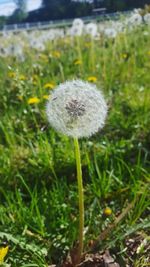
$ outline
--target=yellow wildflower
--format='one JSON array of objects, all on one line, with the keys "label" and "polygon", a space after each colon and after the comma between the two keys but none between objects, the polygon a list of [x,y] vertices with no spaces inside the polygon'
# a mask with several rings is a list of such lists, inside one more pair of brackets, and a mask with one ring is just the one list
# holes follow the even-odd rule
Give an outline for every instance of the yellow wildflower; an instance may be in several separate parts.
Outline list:
[{"label": "yellow wildflower", "polygon": [[122,58],[126,59],[127,58],[127,54],[125,53],[123,53],[122,56]]},{"label": "yellow wildflower", "polygon": [[32,79],[36,81],[38,80],[38,75],[34,74],[33,73]]},{"label": "yellow wildflower", "polygon": [[45,100],[49,99],[49,95],[43,95],[43,99],[47,99]]},{"label": "yellow wildflower", "polygon": [[89,48],[90,46],[91,48],[91,44],[92,43],[89,42],[85,43],[85,47]]},{"label": "yellow wildflower", "polygon": [[4,259],[8,252],[9,247],[7,246],[5,247],[0,248],[0,266],[4,261]]},{"label": "yellow wildflower", "polygon": [[37,81],[33,81],[32,83],[33,85],[37,85]]},{"label": "yellow wildflower", "polygon": [[32,77],[32,83],[33,85],[37,85],[38,77],[38,75],[34,74]]},{"label": "yellow wildflower", "polygon": [[54,83],[46,83],[44,86],[44,88],[49,89],[53,89],[55,87]]},{"label": "yellow wildflower", "polygon": [[19,77],[19,79],[23,81],[27,79],[26,78],[25,76],[21,74]]},{"label": "yellow wildflower", "polygon": [[17,97],[21,102],[23,100],[23,96],[22,95],[18,95]]},{"label": "yellow wildflower", "polygon": [[63,40],[64,42],[64,44],[70,44],[71,41],[69,37],[67,37]]},{"label": "yellow wildflower", "polygon": [[60,52],[56,50],[57,51],[53,51],[52,54],[55,58],[60,58],[61,54]]},{"label": "yellow wildflower", "polygon": [[148,51],[148,55],[150,55],[150,51]]},{"label": "yellow wildflower", "polygon": [[110,216],[112,214],[112,210],[108,207],[106,207],[103,212],[105,214],[103,215]]},{"label": "yellow wildflower", "polygon": [[97,78],[94,76],[90,76],[90,78],[89,76],[87,80],[90,82],[94,82],[93,83],[97,81]]},{"label": "yellow wildflower", "polygon": [[28,104],[36,104],[40,102],[40,99],[36,97],[33,97],[28,99]]},{"label": "yellow wildflower", "polygon": [[40,59],[41,59],[46,62],[48,62],[48,58],[47,55],[43,54],[41,54],[39,55]]},{"label": "yellow wildflower", "polygon": [[74,63],[74,65],[81,65],[82,63],[82,61],[80,60],[75,60]]},{"label": "yellow wildflower", "polygon": [[16,73],[11,71],[9,72],[8,73],[8,77],[11,78],[15,78],[16,77]]}]

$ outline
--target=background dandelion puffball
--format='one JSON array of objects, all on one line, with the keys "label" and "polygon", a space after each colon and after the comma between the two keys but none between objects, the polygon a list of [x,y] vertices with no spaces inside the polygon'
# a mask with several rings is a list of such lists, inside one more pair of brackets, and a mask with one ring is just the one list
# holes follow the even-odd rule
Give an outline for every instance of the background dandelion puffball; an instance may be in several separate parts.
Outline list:
[{"label": "background dandelion puffball", "polygon": [[55,88],[47,104],[46,109],[48,120],[52,127],[57,131],[69,136],[79,138],[84,137],[88,137],[97,132],[101,128],[103,127],[107,113],[107,106],[103,96],[101,92],[97,89],[95,85],[89,83],[81,80],[75,80],[71,81],[68,81],[62,84]]}]

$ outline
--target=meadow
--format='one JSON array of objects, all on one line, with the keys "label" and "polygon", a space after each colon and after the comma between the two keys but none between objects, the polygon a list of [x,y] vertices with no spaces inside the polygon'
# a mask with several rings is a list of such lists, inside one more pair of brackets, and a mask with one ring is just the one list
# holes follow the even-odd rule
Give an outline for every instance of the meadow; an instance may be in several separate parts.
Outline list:
[{"label": "meadow", "polygon": [[[95,251],[102,251],[108,248],[121,267],[130,266],[139,267],[150,266],[149,256],[150,252],[149,236],[150,222],[150,207],[149,188],[150,184],[149,167],[149,155],[150,137],[149,133],[150,117],[150,98],[149,94],[150,78],[150,26],[142,23],[140,26],[118,33],[115,38],[107,38],[103,36],[92,38],[88,35],[59,37],[47,42],[42,51],[24,46],[24,59],[14,56],[0,57],[0,182],[0,237],[1,247],[8,243],[9,251],[2,266],[23,267],[37,266],[42,267],[59,265],[77,239],[78,233],[78,199],[76,177],[76,166],[73,142],[71,138],[62,135],[53,130],[48,123],[45,108],[48,97],[56,86],[65,81],[78,78],[95,84],[102,90],[108,105],[108,114],[105,126],[102,130],[90,138],[82,138],[80,142],[84,185],[85,205],[85,251],[91,250],[94,240],[98,240]],[[24,36],[20,34],[20,42],[24,41]],[[14,36],[13,43],[18,37]]]}]

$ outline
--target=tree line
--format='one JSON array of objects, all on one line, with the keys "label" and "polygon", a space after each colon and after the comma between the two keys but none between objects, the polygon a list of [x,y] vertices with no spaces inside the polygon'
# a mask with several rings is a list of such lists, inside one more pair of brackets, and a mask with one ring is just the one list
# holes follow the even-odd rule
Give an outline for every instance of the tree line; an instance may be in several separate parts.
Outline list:
[{"label": "tree line", "polygon": [[119,11],[123,11],[130,10],[136,8],[144,7],[145,4],[150,4],[150,0],[95,0],[91,1],[85,0],[80,1],[78,0],[43,0],[41,7],[37,10],[32,11],[28,13],[26,11],[26,0],[13,0],[17,3],[17,8],[12,15],[7,18],[5,17],[0,17],[0,25],[6,23],[8,24],[24,22],[33,22],[44,21],[64,19],[79,17],[88,16],[93,15],[93,9],[98,8],[106,8],[106,12],[109,13]]}]

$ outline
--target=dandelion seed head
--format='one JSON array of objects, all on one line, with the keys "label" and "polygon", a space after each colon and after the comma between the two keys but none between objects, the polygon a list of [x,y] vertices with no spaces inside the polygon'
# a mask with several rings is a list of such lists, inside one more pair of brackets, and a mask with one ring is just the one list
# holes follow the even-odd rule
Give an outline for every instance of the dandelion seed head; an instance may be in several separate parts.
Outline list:
[{"label": "dandelion seed head", "polygon": [[75,27],[79,27],[83,28],[84,24],[83,20],[79,18],[77,18],[73,20],[72,26]]},{"label": "dandelion seed head", "polygon": [[71,80],[73,81],[68,81],[62,84],[55,88],[51,95],[51,97],[47,103],[46,110],[49,122],[53,128],[57,131],[69,136],[78,138],[91,136],[104,126],[105,119],[107,114],[107,106],[103,96],[101,92],[97,89],[95,85],[81,80]]},{"label": "dandelion seed head", "polygon": [[80,103],[77,99],[73,99],[68,103],[67,103],[65,107],[68,112],[68,115],[69,113],[70,117],[77,118],[79,116],[80,116],[84,115],[85,111],[85,106],[80,100]]},{"label": "dandelion seed head", "polygon": [[146,24],[150,24],[150,13],[148,13],[144,15],[144,21]]},{"label": "dandelion seed head", "polygon": [[133,13],[126,21],[127,26],[130,28],[141,25],[142,21],[142,16],[141,15],[137,13]]},{"label": "dandelion seed head", "polygon": [[98,30],[97,29],[97,25],[96,24],[91,22],[92,23],[89,23],[87,24],[85,29],[87,34],[92,35],[90,36],[95,37],[97,34]]},{"label": "dandelion seed head", "polygon": [[72,26],[69,31],[69,34],[72,36],[81,36],[83,32],[83,27],[78,26],[74,25],[76,26]]},{"label": "dandelion seed head", "polygon": [[113,28],[106,28],[104,31],[104,35],[108,38],[115,38],[117,35],[117,31]]}]

